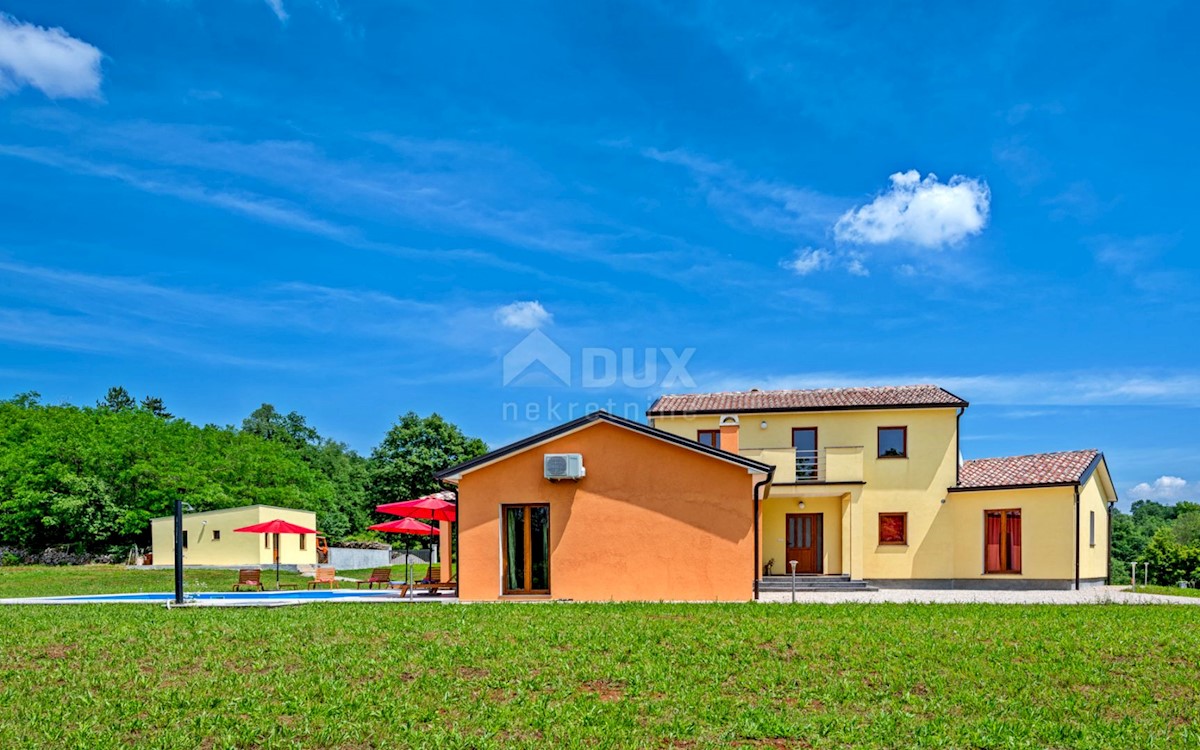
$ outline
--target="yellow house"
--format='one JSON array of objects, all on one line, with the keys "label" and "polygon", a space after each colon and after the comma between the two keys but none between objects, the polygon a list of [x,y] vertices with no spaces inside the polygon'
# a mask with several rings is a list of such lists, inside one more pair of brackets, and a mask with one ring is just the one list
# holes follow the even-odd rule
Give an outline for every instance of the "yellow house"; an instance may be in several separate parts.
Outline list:
[{"label": "yellow house", "polygon": [[1092,450],[961,461],[959,419],[969,403],[936,385],[909,386],[665,395],[646,412],[652,427],[775,467],[769,488],[757,507],[758,556],[754,591],[778,587],[783,574],[839,576],[877,586],[971,588],[1075,588],[1103,583],[1109,576],[1109,513],[1117,498],[1102,452]]},{"label": "yellow house", "polygon": [[[253,505],[233,508],[183,514],[183,557],[185,566],[256,567],[273,565],[275,561],[272,535],[234,532],[236,529],[272,520],[279,519],[312,529],[316,529],[316,513],[266,505]],[[315,565],[317,561],[316,541],[313,534],[297,535],[279,534],[279,562],[283,565]],[[152,548],[155,565],[172,565],[174,558],[174,516],[151,519]]]}]

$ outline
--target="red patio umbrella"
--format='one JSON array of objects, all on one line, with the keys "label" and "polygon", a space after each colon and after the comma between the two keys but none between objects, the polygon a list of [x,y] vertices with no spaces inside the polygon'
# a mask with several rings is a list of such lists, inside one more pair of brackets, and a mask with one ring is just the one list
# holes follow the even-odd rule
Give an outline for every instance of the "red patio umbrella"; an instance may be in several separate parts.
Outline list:
[{"label": "red patio umbrella", "polygon": [[[433,535],[441,533],[437,528],[408,517],[373,525],[369,529],[391,533],[422,535]],[[409,583],[410,573],[409,548],[407,536],[406,535],[405,539],[406,583]]]},{"label": "red patio umbrella", "polygon": [[456,520],[456,507],[454,503],[455,493],[448,491],[436,493],[412,500],[383,504],[376,507],[377,512],[406,517],[452,522]]},{"label": "red patio umbrella", "polygon": [[280,564],[279,545],[280,534],[317,534],[316,530],[307,528],[278,519],[236,529],[235,532],[262,534],[273,534],[273,551],[276,568],[276,578],[277,590],[279,586],[279,568]]}]

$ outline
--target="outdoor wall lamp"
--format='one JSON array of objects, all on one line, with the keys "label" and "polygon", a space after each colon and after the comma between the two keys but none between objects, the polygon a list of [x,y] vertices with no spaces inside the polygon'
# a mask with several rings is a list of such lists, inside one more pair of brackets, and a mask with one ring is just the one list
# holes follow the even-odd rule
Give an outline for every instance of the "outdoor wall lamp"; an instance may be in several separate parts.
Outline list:
[{"label": "outdoor wall lamp", "polygon": [[798,508],[803,509],[805,508],[805,503],[803,500],[799,500],[801,501],[798,501]]},{"label": "outdoor wall lamp", "polygon": [[766,429],[767,427],[767,421],[763,419],[760,423],[760,429]]}]

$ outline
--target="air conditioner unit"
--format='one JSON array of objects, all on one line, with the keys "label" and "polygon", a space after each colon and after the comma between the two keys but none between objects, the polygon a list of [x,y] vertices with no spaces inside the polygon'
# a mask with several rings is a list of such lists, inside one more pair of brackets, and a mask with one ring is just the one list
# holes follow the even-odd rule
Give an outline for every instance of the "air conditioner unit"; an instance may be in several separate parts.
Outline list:
[{"label": "air conditioner unit", "polygon": [[544,478],[552,480],[570,479],[575,480],[585,477],[586,473],[583,463],[581,454],[575,453],[571,454],[544,454]]}]

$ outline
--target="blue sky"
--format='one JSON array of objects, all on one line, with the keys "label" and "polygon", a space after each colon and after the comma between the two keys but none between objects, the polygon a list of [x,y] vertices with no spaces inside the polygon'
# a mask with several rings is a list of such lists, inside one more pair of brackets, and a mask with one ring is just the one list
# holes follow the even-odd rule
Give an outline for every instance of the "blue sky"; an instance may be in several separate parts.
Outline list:
[{"label": "blue sky", "polygon": [[[599,404],[639,412],[662,391],[936,382],[968,399],[963,448],[967,458],[1082,447],[1105,449],[1123,497],[1193,498],[1200,479],[1197,214],[1190,180],[1200,166],[1200,52],[1191,37],[1200,9],[1188,3],[875,4],[646,3],[446,4],[319,0],[114,0],[107,2],[0,1],[0,394],[39,390],[47,401],[94,402],[110,384],[162,397],[170,410],[195,422],[236,423],[264,400],[304,414],[322,432],[368,452],[399,413],[437,411],[497,445]],[[545,365],[505,376],[503,357],[535,330],[568,357],[567,384]]]}]

